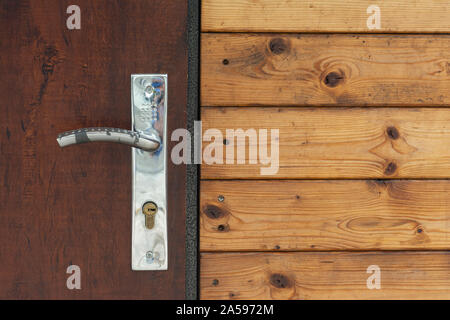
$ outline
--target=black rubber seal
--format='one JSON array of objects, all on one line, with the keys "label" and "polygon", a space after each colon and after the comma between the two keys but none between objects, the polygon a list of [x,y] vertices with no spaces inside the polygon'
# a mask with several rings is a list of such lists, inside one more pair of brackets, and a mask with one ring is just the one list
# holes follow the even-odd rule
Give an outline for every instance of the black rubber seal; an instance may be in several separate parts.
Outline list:
[{"label": "black rubber seal", "polygon": [[[186,166],[187,170],[186,189],[186,255],[185,294],[187,300],[194,300],[198,299],[199,259],[198,232],[199,192],[199,165],[191,164]],[[194,121],[200,120],[199,105],[199,48],[200,4],[200,0],[188,0],[188,7],[187,31],[188,53],[188,69],[187,128],[193,138],[194,136]],[[192,142],[191,150],[194,150],[194,138]],[[193,159],[190,160],[194,163]]]}]

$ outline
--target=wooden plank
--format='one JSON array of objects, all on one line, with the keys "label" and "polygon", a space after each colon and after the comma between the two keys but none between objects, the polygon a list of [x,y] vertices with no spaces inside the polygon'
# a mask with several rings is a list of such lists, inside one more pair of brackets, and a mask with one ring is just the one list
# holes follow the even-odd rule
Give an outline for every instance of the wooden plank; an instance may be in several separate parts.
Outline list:
[{"label": "wooden plank", "polygon": [[450,35],[343,35],[235,34],[203,34],[201,56],[201,105],[206,106],[253,106],[257,105],[298,106],[308,105],[313,106],[446,106],[450,105]]},{"label": "wooden plank", "polygon": [[[324,179],[347,178],[357,179],[380,178],[448,178],[450,174],[450,109],[444,108],[263,108],[259,107],[249,108],[202,108],[202,118],[204,134],[204,141],[218,139],[220,144],[217,148],[223,151],[222,164],[212,163],[215,153],[207,151],[212,142],[203,142],[203,159],[207,164],[202,165],[201,175],[203,179]],[[243,142],[236,143],[236,139],[227,139],[228,146],[222,145],[222,137],[206,129],[218,129],[225,139],[226,129],[246,129],[254,128],[257,134],[260,129],[268,129],[269,142],[272,129],[279,129],[279,168],[276,174],[262,176],[261,168],[270,166],[261,164],[259,156],[250,158],[257,164],[249,163],[249,138],[245,141],[247,150],[245,164],[236,164],[237,150],[232,157],[226,147],[232,148],[233,144],[243,147]],[[276,147],[272,148],[269,143],[269,154],[276,154]],[[251,141],[250,146],[257,148],[257,142]],[[277,156],[274,156],[272,163],[275,168]],[[226,159],[235,164],[226,164]]]},{"label": "wooden plank", "polygon": [[[317,253],[297,252],[293,253],[205,253],[201,254],[201,270],[200,295],[201,299],[450,299],[450,252],[334,252],[323,252]],[[367,268],[374,265],[380,267],[380,289],[368,289],[367,280],[374,272],[367,273]]]},{"label": "wooden plank", "polygon": [[[450,180],[391,180],[289,181],[285,180],[265,181],[216,181],[201,181],[200,214],[200,250],[205,251],[252,251],[283,250],[371,250],[450,249]],[[222,201],[218,201],[219,196],[225,197]]]},{"label": "wooden plank", "polygon": [[[300,1],[282,0],[277,1],[265,0],[255,1],[247,0],[202,0],[202,31],[233,32],[239,31],[244,32],[384,32],[433,33],[450,31],[450,10],[447,2],[439,0],[379,0],[375,2],[368,0],[348,0],[344,2],[329,0]],[[367,19],[374,14],[372,10],[367,13],[368,7],[375,4],[380,8],[380,29],[369,29]]]}]

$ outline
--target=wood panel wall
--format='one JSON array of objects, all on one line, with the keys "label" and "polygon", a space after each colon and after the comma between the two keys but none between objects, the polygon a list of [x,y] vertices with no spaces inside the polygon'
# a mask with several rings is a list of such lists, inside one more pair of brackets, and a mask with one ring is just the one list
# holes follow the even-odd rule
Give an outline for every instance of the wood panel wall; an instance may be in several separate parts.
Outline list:
[{"label": "wood panel wall", "polygon": [[[385,0],[378,1],[381,17],[380,29],[368,29],[371,1],[355,0],[340,2],[326,0],[298,1],[202,0],[201,68],[201,112],[203,135],[203,164],[201,168],[200,213],[200,298],[205,299],[450,299],[450,35],[450,6],[443,1]],[[279,169],[269,175],[262,175],[261,154],[250,150],[259,150],[258,140],[252,138],[266,129],[269,136],[269,152],[279,149]],[[237,141],[226,136],[227,129],[241,129],[249,136]],[[370,289],[369,281],[374,268],[380,271],[380,289]],[[234,147],[247,146],[247,153],[239,155]],[[269,135],[277,130],[278,134],[272,141]]]}]

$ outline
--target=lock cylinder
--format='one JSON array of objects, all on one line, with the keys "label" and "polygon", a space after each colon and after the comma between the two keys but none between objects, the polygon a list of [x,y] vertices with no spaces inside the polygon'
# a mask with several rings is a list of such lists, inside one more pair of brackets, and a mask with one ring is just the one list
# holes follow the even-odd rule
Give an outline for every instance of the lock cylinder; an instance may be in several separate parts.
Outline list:
[{"label": "lock cylinder", "polygon": [[142,211],[145,216],[145,225],[147,229],[151,229],[154,227],[155,221],[155,216],[158,210],[158,207],[155,202],[151,201],[148,201],[144,203],[142,207]]}]

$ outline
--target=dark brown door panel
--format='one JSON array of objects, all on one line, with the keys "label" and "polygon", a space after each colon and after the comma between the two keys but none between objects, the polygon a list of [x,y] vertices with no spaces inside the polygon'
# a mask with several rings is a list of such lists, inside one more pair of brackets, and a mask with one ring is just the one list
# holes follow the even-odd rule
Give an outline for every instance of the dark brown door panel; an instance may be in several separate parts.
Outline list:
[{"label": "dark brown door panel", "polygon": [[[0,203],[0,299],[183,299],[185,295],[185,167],[169,163],[168,185],[169,271],[131,271],[131,153],[129,147],[109,144],[91,144],[60,150],[56,141],[57,133],[75,128],[102,126],[130,128],[130,75],[142,73],[168,74],[168,93],[169,97],[168,132],[186,126],[187,56],[186,31],[187,1],[142,0],[138,1],[76,0],[81,10],[81,30],[69,30],[66,25],[67,7],[73,3],[69,1],[49,0],[30,1],[2,0],[0,4]],[[81,290],[68,290],[66,268],[77,264],[81,270]]]}]

